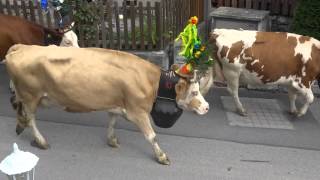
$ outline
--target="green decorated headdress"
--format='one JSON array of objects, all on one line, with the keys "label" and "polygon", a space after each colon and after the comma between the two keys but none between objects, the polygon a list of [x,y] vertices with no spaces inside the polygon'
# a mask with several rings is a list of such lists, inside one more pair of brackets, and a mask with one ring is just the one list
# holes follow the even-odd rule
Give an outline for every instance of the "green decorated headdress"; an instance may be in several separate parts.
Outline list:
[{"label": "green decorated headdress", "polygon": [[184,74],[192,74],[192,73],[194,69],[198,69],[201,71],[205,70],[210,66],[212,65],[213,61],[211,57],[209,55],[208,48],[201,41],[201,40],[198,35],[198,31],[197,27],[198,19],[196,16],[194,16],[190,18],[189,23],[179,35],[176,39],[176,41],[180,40],[181,38],[182,44],[182,48],[179,54],[180,55],[184,57],[185,57],[185,63],[181,68],[177,70],[177,73]]}]

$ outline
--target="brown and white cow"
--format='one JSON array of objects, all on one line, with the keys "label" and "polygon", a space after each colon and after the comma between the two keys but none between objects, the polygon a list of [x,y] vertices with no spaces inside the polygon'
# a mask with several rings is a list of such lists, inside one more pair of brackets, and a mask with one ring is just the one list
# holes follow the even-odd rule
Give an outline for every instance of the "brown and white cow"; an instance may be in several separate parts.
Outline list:
[{"label": "brown and white cow", "polygon": [[[79,47],[77,35],[71,30],[71,27],[67,27],[64,29],[51,29],[35,24],[24,19],[16,16],[12,16],[1,14],[0,15],[0,61],[4,60],[6,54],[8,50],[12,45],[17,44],[37,45],[41,45],[46,46],[51,44],[63,46],[70,46]],[[14,88],[10,80],[10,88],[12,92],[14,92]]]},{"label": "brown and white cow", "polygon": [[[155,138],[156,135],[151,125],[149,117],[154,102],[157,96],[161,71],[159,67],[134,55],[119,51],[95,48],[81,48],[49,46],[46,47],[42,46],[14,45],[8,52],[5,63],[9,74],[16,88],[17,102],[17,126],[16,130],[17,134],[21,133],[25,127],[31,127],[35,140],[34,142],[41,148],[48,149],[48,144],[37,128],[35,118],[35,113],[38,106],[47,102],[55,102],[69,112],[108,111],[111,115],[111,119],[109,123],[108,144],[114,147],[118,146],[117,139],[114,134],[115,116],[120,115],[137,125],[148,141],[152,144],[158,161],[163,164],[170,164],[166,155],[160,148]],[[208,112],[209,106],[199,91],[199,83],[187,78],[182,78],[175,84],[176,98],[177,105],[184,109],[196,112],[198,114],[204,114]]]},{"label": "brown and white cow", "polygon": [[[314,98],[311,88],[312,82],[320,77],[320,42],[314,38],[285,32],[261,32],[244,30],[216,29],[210,35],[210,40],[213,45],[216,52],[217,63],[215,63],[214,71],[216,75],[225,79],[227,83],[227,88],[234,99],[238,112],[242,115],[246,115],[246,111],[239,100],[238,93],[239,83],[254,85],[283,85],[287,87],[290,101],[290,112],[300,116],[305,114],[310,104],[313,102]],[[301,108],[297,110],[295,103],[298,94],[304,98],[305,102]],[[212,82],[208,83],[208,78],[200,82],[202,88],[205,94],[207,90],[212,84]]]},{"label": "brown and white cow", "polygon": [[7,52],[10,47],[15,44],[40,45],[46,46],[52,44],[63,46],[71,46],[78,47],[78,39],[76,34],[72,30],[68,29],[60,29],[62,30],[55,29],[51,29],[38,25],[16,16],[12,16],[1,14],[0,15],[0,61],[4,59]]}]

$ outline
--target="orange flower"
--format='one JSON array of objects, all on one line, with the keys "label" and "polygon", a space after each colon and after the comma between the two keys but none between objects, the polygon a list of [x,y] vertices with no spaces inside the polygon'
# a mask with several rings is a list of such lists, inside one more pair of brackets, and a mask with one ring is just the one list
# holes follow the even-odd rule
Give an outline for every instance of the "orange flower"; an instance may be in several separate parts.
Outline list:
[{"label": "orange flower", "polygon": [[184,74],[189,74],[192,70],[192,65],[190,64],[185,64],[181,69],[181,73]]},{"label": "orange flower", "polygon": [[190,23],[193,24],[197,24],[198,22],[198,18],[195,16],[194,16],[190,18]]}]

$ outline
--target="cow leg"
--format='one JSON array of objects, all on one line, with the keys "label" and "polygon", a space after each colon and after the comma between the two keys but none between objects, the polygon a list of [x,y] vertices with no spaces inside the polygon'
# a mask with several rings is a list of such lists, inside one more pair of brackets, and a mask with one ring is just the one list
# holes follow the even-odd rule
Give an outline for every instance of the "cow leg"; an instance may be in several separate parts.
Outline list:
[{"label": "cow leg", "polygon": [[296,102],[297,94],[296,88],[295,90],[293,87],[289,87],[288,89],[288,93],[290,105],[290,113],[293,114],[297,114],[297,110],[295,102]]},{"label": "cow leg", "polygon": [[237,72],[233,70],[229,70],[226,68],[222,71],[224,72],[224,76],[227,81],[227,89],[231,96],[233,97],[237,110],[238,113],[243,116],[247,116],[247,112],[244,108],[242,104],[239,99],[238,93],[239,85],[239,72]]},{"label": "cow leg", "polygon": [[10,80],[9,85],[10,92],[13,94],[15,93],[15,88],[14,84],[12,80]]},{"label": "cow leg", "polygon": [[26,126],[31,127],[33,135],[35,139],[31,143],[31,145],[37,147],[41,149],[48,149],[49,147],[48,143],[47,142],[38,129],[35,120],[36,120],[35,117],[36,109],[40,98],[28,98],[27,103],[23,103],[19,102],[22,104],[21,110],[23,111],[21,112],[20,113],[18,108],[18,122],[16,130],[16,132],[21,131],[20,134]]},{"label": "cow leg", "polygon": [[109,146],[117,148],[120,146],[114,132],[114,128],[117,118],[116,120],[117,116],[117,115],[113,113],[109,113],[110,119],[108,127],[107,141]]},{"label": "cow leg", "polygon": [[153,147],[157,160],[160,164],[167,165],[171,164],[170,163],[170,161],[167,156],[161,149],[156,139],[156,135],[151,125],[150,119],[148,115],[149,114],[141,114],[143,115],[139,115],[137,118],[133,118],[128,116],[126,117],[133,122],[138,126],[140,130],[144,135],[147,141],[150,142]]},{"label": "cow leg", "polygon": [[299,89],[301,93],[305,100],[305,102],[302,107],[301,107],[297,113],[298,118],[299,117],[305,114],[307,111],[311,103],[313,102],[314,98],[313,91],[312,93],[311,87],[309,88]]}]

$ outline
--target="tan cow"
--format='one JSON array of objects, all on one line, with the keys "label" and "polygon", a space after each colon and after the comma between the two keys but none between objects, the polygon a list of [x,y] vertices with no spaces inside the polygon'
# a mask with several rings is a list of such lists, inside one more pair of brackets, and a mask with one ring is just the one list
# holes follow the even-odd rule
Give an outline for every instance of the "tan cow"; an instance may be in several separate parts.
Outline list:
[{"label": "tan cow", "polygon": [[[210,35],[210,40],[214,47],[215,56],[217,60],[214,71],[210,71],[210,73],[214,72],[220,79],[225,79],[227,83],[227,88],[234,100],[238,111],[241,115],[246,115],[246,111],[243,107],[238,96],[238,90],[239,84],[247,84],[255,86],[266,85],[283,85],[287,87],[290,101],[290,112],[299,116],[304,115],[314,98],[311,88],[313,81],[320,78],[320,42],[313,38],[285,32],[262,32],[242,30],[220,29],[215,29]],[[204,92],[212,85],[212,79],[210,83],[207,76],[200,84]],[[304,98],[305,102],[301,108],[297,110],[295,103],[298,94]]]},{"label": "tan cow", "polygon": [[[160,148],[155,138],[156,135],[151,125],[149,117],[154,102],[157,96],[161,71],[159,67],[134,55],[125,52],[95,48],[83,48],[48,46],[48,47],[24,45],[16,45],[11,47],[6,57],[6,65],[8,72],[16,87],[17,102],[17,126],[16,130],[17,134],[21,133],[25,127],[31,127],[35,140],[33,144],[45,149],[49,147],[45,138],[41,134],[36,126],[35,113],[38,105],[44,104],[48,101],[54,102],[63,107],[67,112],[78,112],[105,111],[110,112],[112,117],[109,123],[108,144],[114,147],[118,147],[118,142],[113,129],[116,121],[115,116],[120,115],[137,125],[146,138],[153,146],[158,162],[165,164],[169,164],[169,160],[166,155]],[[179,107],[187,110],[194,111],[199,114],[204,114],[208,112],[209,106],[199,91],[199,83],[190,79],[181,78],[175,85],[176,97],[176,101]]]}]

